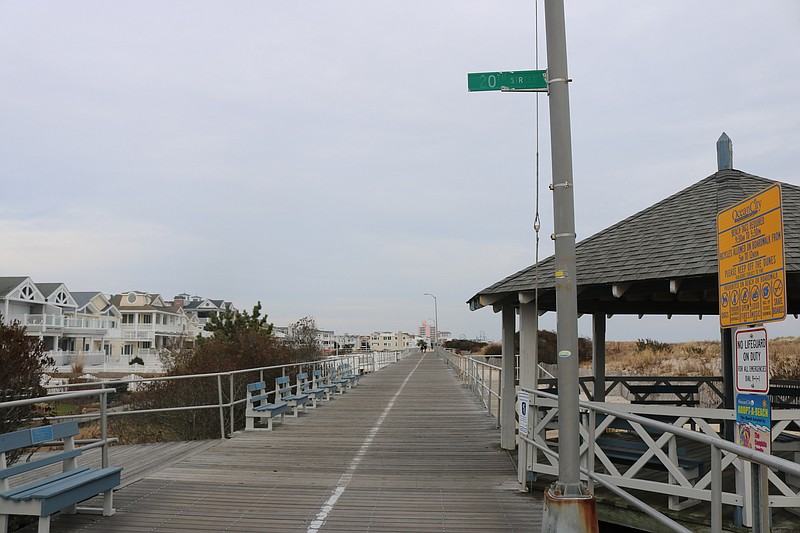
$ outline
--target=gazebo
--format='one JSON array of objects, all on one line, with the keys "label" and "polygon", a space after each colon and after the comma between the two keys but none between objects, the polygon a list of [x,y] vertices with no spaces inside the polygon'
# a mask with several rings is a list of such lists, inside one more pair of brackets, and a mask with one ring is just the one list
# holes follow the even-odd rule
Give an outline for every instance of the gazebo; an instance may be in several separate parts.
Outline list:
[{"label": "gazebo", "polygon": [[[576,247],[577,312],[593,316],[593,343],[594,401],[604,401],[605,381],[605,343],[606,319],[614,315],[661,315],[668,318],[674,315],[717,316],[719,311],[716,220],[718,212],[772,185],[776,181],[732,169],[732,143],[724,132],[717,143],[718,171],[685,189],[645,209],[578,243]],[[535,380],[538,315],[555,309],[555,279],[553,275],[555,258],[552,256],[486,287],[467,301],[472,311],[490,305],[496,311],[502,311],[503,331],[503,353],[513,353],[515,314],[520,315],[520,384],[531,385]],[[782,182],[787,312],[796,316],[800,311],[800,187]],[[733,392],[732,329],[721,329],[724,407],[733,408]],[[513,448],[513,422],[510,430],[504,427],[503,448]],[[503,395],[512,394],[512,401],[506,403],[505,418],[514,416],[513,389],[504,388]],[[504,368],[513,371],[513,362],[504,357]]]}]

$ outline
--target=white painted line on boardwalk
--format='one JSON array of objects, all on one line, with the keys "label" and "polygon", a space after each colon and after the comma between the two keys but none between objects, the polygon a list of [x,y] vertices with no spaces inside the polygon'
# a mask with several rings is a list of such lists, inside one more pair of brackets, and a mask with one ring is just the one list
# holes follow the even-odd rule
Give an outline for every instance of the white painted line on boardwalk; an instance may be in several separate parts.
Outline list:
[{"label": "white painted line on boardwalk", "polygon": [[311,523],[307,529],[307,533],[317,533],[324,523],[326,518],[333,508],[339,498],[344,492],[352,478],[355,471],[371,445],[383,422],[392,408],[395,402],[414,373],[425,357],[424,353],[423,356],[404,380],[400,387],[388,403],[386,407],[373,426],[345,472],[341,477],[336,487],[331,495],[321,508],[315,519]]}]

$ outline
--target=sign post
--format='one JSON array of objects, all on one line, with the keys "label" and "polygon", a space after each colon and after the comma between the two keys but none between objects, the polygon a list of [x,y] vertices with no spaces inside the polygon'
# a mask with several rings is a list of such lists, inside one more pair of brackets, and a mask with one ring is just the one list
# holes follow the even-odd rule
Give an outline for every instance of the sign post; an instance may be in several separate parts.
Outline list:
[{"label": "sign post", "polygon": [[[576,239],[569,99],[566,42],[564,0],[546,0],[544,6],[548,71],[504,72],[468,74],[468,90],[473,91],[515,91],[548,92],[549,101],[554,213],[555,267],[554,271],[556,299],[558,359],[558,427],[559,441],[558,464],[558,480],[545,490],[545,503],[542,521],[542,530],[563,533],[595,533],[599,530],[595,498],[581,480],[580,463],[580,416],[579,401],[577,283],[575,256]],[[513,404],[513,398],[502,398]]]}]

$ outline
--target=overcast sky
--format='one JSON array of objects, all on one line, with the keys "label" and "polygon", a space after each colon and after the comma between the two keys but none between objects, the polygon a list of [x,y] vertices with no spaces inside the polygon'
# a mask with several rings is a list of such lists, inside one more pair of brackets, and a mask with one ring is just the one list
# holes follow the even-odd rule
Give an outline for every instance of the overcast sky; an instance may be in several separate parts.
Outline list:
[{"label": "overcast sky", "polygon": [[[0,276],[29,275],[37,282],[64,282],[70,291],[150,291],[169,298],[183,292],[232,301],[240,309],[259,301],[277,326],[310,314],[321,328],[363,334],[378,330],[413,331],[421,321],[434,318],[433,294],[437,295],[440,326],[457,336],[499,338],[500,317],[487,308],[472,313],[465,302],[477,291],[534,262],[536,98],[533,94],[467,93],[466,73],[536,68],[536,3],[530,0],[278,1],[1,1],[0,9]],[[712,174],[716,169],[715,142],[724,130],[734,141],[734,168],[800,186],[800,2],[742,0],[643,2],[636,0],[566,1],[577,235],[579,241]],[[609,339],[703,340],[719,338],[718,319],[613,318],[608,323]],[[547,97],[539,96],[541,259],[553,253]],[[545,69],[544,10],[539,3],[539,68]],[[800,322],[792,318],[773,331],[797,335]],[[581,319],[581,334],[590,335],[590,322]],[[554,329],[552,312],[542,324]]]}]

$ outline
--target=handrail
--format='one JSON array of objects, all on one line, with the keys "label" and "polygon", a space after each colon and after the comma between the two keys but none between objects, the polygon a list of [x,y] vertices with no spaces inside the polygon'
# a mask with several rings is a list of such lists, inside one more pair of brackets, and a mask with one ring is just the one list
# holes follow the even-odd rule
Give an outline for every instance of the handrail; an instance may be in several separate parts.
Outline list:
[{"label": "handrail", "polygon": [[108,444],[116,439],[109,439],[107,429],[107,398],[109,393],[113,392],[113,389],[101,389],[103,388],[63,393],[34,398],[30,398],[0,402],[0,409],[17,407],[27,405],[31,405],[39,403],[47,403],[76,398],[97,396],[101,398],[99,418],[100,418],[101,436],[97,443],[87,446],[86,449],[101,448],[101,463],[103,468],[108,467]]},{"label": "handrail", "polygon": [[[603,485],[616,495],[630,502],[639,508],[646,514],[675,531],[679,533],[694,533],[686,528],[631,494],[608,482],[582,466],[579,470],[586,476]],[[558,454],[552,450],[533,441],[528,440],[526,437],[521,437],[522,439],[535,447],[545,454],[558,459]]]},{"label": "handrail", "polygon": [[[597,412],[678,436],[709,446],[711,450],[711,492],[710,496],[711,514],[711,530],[716,533],[722,531],[722,450],[759,465],[754,471],[754,486],[766,484],[769,474],[767,466],[794,476],[800,476],[800,465],[777,456],[770,455],[715,437],[610,407],[603,403],[580,401],[579,406],[591,413],[589,452],[590,457],[594,457],[594,417]],[[759,519],[764,516],[763,511],[769,508],[769,498],[768,489],[755,493],[750,508],[750,516]],[[559,396],[539,390],[522,388],[524,392],[556,402]],[[543,451],[545,447],[524,435],[519,435],[522,440]],[[591,475],[592,479],[598,480],[608,487],[612,482],[606,477]],[[767,529],[760,529],[756,519],[753,531],[758,532]],[[626,492],[618,486],[614,486],[617,491]],[[642,508],[646,513],[651,514],[649,510]]]},{"label": "handrail", "polygon": [[[752,522],[754,532],[768,531],[768,507],[795,506],[800,497],[798,490],[787,488],[781,478],[769,470],[773,469],[800,480],[800,465],[777,456],[768,455],[720,438],[704,419],[734,421],[735,413],[730,409],[659,407],[631,404],[626,412],[618,406],[592,401],[580,401],[579,405],[587,425],[581,430],[583,439],[582,451],[587,462],[581,472],[594,482],[603,484],[612,492],[638,506],[642,511],[675,531],[686,532],[684,527],[627,492],[623,488],[653,491],[668,495],[675,499],[676,509],[704,501],[710,503],[711,529],[714,533],[722,531],[722,504],[743,507],[747,515],[746,522]],[[663,462],[669,474],[669,481],[649,481],[635,476],[643,464],[638,464],[630,477],[614,470],[594,472],[596,416],[605,415],[608,422],[596,426],[602,433],[614,419],[624,420],[642,441],[651,457]],[[698,478],[684,478],[682,482],[672,476],[682,476],[674,455],[677,437],[688,439],[709,448],[711,468]],[[534,435],[518,435],[522,441],[551,457],[558,457],[541,436],[556,409],[558,396],[541,390],[522,387],[522,391],[546,401],[540,406],[551,410],[543,419],[533,403],[529,412],[534,414],[528,430],[536,430]],[[475,358],[448,353],[444,359],[480,398],[486,388],[480,372],[474,372]],[[739,486],[739,492],[723,491],[722,471],[733,467],[746,481]],[[776,424],[772,435],[773,439],[785,429],[790,420],[800,420],[800,409],[792,411],[777,412],[782,416],[773,415]],[[635,413],[650,414],[654,411],[678,417],[676,426]],[[556,468],[557,462],[538,463],[534,456],[533,471],[552,474]],[[686,377],[686,381],[710,384],[712,393],[717,394],[716,386],[717,377]],[[662,376],[615,376],[619,382],[628,378],[633,382],[670,379]],[[520,451],[520,483],[525,479],[524,473],[530,466],[525,458],[528,454]],[[700,424],[701,429],[710,434],[679,427],[688,422]],[[649,439],[645,427],[670,437]],[[778,496],[770,496],[768,488],[775,484],[780,492]],[[597,447],[597,457],[603,462],[611,460]],[[751,490],[749,479],[751,462],[753,483]],[[586,377],[581,380],[590,384],[593,377]],[[680,503],[677,497],[690,499]],[[539,379],[540,384],[551,380]]]},{"label": "handrail", "polygon": [[[45,398],[68,399],[81,396],[64,396],[64,394],[79,394],[89,391],[67,392],[59,392],[65,389],[92,386],[101,388],[96,390],[114,391],[113,386],[131,384],[144,385],[152,383],[200,379],[217,379],[217,402],[208,404],[143,409],[117,410],[108,413],[107,416],[125,416],[130,415],[215,409],[219,410],[220,429],[220,438],[225,438],[235,432],[234,407],[247,402],[246,397],[234,398],[234,377],[250,373],[260,373],[259,380],[263,380],[264,373],[268,371],[280,371],[284,376],[292,368],[335,366],[341,363],[350,363],[354,368],[368,372],[373,372],[397,361],[409,352],[374,352],[347,354],[320,359],[286,364],[265,366],[221,372],[174,376],[163,376],[147,378],[125,379],[68,384],[57,384],[44,386],[49,390],[60,391]],[[95,419],[101,416],[98,412],[47,417],[51,420],[72,419]],[[227,378],[227,402],[223,393],[226,388],[223,383]],[[226,435],[226,410],[228,414],[228,432]]]},{"label": "handrail", "polygon": [[[502,398],[500,392],[500,387],[502,372],[502,368],[470,356],[457,355],[449,350],[440,350],[446,363],[457,372],[462,380],[468,383],[470,389],[479,399],[487,410],[488,414],[494,416],[496,420],[496,427],[500,427],[500,414],[502,410]],[[495,399],[497,407],[496,412],[493,408],[493,399]],[[488,380],[485,378],[488,369]],[[497,373],[497,380],[493,379]]]}]

